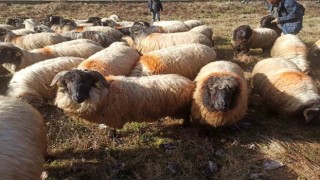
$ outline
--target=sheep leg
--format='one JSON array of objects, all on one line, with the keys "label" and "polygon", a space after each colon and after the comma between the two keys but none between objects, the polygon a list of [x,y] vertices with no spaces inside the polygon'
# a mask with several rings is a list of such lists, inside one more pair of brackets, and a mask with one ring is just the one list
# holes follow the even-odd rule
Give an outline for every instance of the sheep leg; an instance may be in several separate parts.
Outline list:
[{"label": "sheep leg", "polygon": [[183,114],[183,127],[187,128],[185,127],[190,127],[191,122],[190,118],[192,117],[190,117],[191,113],[191,108],[187,108]]}]

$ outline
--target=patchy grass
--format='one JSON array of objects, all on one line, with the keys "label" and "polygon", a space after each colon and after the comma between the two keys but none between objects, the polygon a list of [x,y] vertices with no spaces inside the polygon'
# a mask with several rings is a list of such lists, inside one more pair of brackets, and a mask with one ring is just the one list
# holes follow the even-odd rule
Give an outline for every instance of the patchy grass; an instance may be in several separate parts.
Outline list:
[{"label": "patchy grass", "polygon": [[[305,125],[301,119],[283,117],[268,110],[258,96],[251,96],[248,113],[243,122],[249,122],[251,126],[238,130],[230,128],[223,128],[211,129],[209,134],[204,133],[202,128],[195,127],[185,128],[181,127],[182,121],[167,118],[155,123],[130,123],[118,132],[118,138],[109,138],[109,128],[99,128],[99,125],[66,117],[61,110],[49,105],[40,109],[46,121],[49,143],[49,152],[58,158],[54,161],[45,165],[49,180],[61,179],[180,179],[286,179],[320,179],[320,139],[319,122],[314,122],[310,125]],[[161,14],[163,20],[179,19],[177,20],[200,19],[213,29],[215,45],[219,60],[229,60],[237,63],[244,69],[246,77],[250,80],[252,67],[260,60],[269,57],[261,54],[261,50],[251,50],[249,56],[242,56],[234,57],[230,42],[233,29],[244,23],[257,28],[260,18],[268,13],[263,1],[255,1],[248,5],[243,5],[236,1],[225,2],[221,0],[217,2],[205,2],[175,3],[163,2],[164,10]],[[10,16],[27,16],[39,19],[51,14],[61,15],[69,18],[84,19],[90,16],[106,17],[112,14],[117,14],[123,19],[128,21],[139,20],[149,21],[151,17],[145,3],[128,3],[116,2],[100,4],[72,3],[24,4],[0,4],[0,21]],[[319,11],[320,5],[310,1],[301,2],[306,8],[306,14],[304,20],[304,27],[299,36],[309,47],[319,38],[320,20]],[[285,166],[274,170],[265,170],[263,166],[266,160],[282,162]],[[4,92],[10,76],[0,76],[0,94]],[[319,86],[319,67],[314,68],[314,76]]]}]

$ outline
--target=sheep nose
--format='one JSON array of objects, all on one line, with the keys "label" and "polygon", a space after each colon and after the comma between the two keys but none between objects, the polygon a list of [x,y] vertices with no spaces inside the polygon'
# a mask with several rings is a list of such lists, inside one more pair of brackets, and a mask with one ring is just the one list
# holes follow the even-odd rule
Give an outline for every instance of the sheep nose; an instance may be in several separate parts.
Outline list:
[{"label": "sheep nose", "polygon": [[85,101],[86,97],[81,95],[78,93],[72,98],[78,103],[81,103]]}]

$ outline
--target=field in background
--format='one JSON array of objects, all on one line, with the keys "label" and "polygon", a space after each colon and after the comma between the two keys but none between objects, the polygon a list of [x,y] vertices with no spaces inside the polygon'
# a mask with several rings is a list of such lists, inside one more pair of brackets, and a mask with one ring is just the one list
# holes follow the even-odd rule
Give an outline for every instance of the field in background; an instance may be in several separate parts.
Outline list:
[{"label": "field in background", "polygon": [[[222,128],[212,129],[210,134],[204,134],[203,129],[194,127],[183,128],[181,120],[166,119],[153,123],[132,123],[127,125],[118,134],[117,138],[108,138],[108,129],[91,123],[69,118],[63,114],[61,110],[49,105],[40,109],[46,121],[49,143],[49,153],[57,157],[56,161],[46,164],[48,179],[149,179],[161,180],[174,179],[180,180],[215,179],[301,179],[320,179],[320,120],[306,126],[300,117],[294,118],[287,118],[269,111],[265,105],[255,96],[251,96],[248,113],[242,124],[243,128]],[[230,41],[233,29],[242,24],[247,24],[253,27],[258,27],[260,18],[268,13],[264,3],[258,0],[245,6],[236,0],[232,2],[217,2],[163,3],[164,10],[161,14],[162,20],[177,20],[200,19],[213,29],[215,46],[219,60],[228,60],[236,62],[245,70],[248,81],[250,81],[250,73],[256,62],[269,56],[262,56],[260,50],[251,51],[249,58],[234,59]],[[36,18],[42,18],[50,14],[60,15],[67,18],[84,19],[90,16],[106,17],[112,14],[117,14],[124,20],[130,21],[139,20],[150,21],[151,17],[145,3],[119,3],[115,2],[102,4],[70,3],[54,3],[34,5],[16,4],[0,4],[0,21],[12,16],[26,16]],[[320,38],[320,4],[316,4],[315,1],[301,1],[307,10],[304,20],[304,27],[299,36],[309,47]],[[281,162],[283,166],[269,171],[264,165],[270,162]],[[0,91],[3,92],[10,77],[0,77]],[[313,67],[313,75],[319,85],[319,67]]]}]

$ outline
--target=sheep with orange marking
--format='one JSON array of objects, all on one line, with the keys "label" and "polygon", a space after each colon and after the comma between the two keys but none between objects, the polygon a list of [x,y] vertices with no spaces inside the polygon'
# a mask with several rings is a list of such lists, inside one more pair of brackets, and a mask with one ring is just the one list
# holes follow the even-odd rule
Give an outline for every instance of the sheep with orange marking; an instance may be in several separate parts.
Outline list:
[{"label": "sheep with orange marking", "polygon": [[269,28],[256,28],[252,29],[250,26],[246,25],[242,25],[233,30],[232,45],[233,49],[234,47],[234,52],[237,54],[241,53],[245,54],[249,52],[250,49],[254,49],[261,48],[263,51],[263,53],[269,53],[269,52],[273,45],[274,41],[278,38],[278,34],[273,30]]},{"label": "sheep with orange marking", "polygon": [[314,43],[312,47],[309,49],[308,54],[308,60],[312,63],[319,65],[320,63],[320,40],[318,40],[318,41]]},{"label": "sheep with orange marking", "polygon": [[93,70],[97,71],[100,73],[104,76],[111,75],[128,75],[134,67],[140,57],[139,53],[134,49],[128,46],[127,45],[126,43],[122,42],[115,42],[108,47],[94,54],[84,61],[78,66],[78,69],[82,69]]},{"label": "sheep with orange marking", "polygon": [[68,40],[64,37],[60,35],[53,33],[43,33],[24,35],[18,35],[14,34],[11,30],[1,29],[0,27],[0,36],[3,37],[5,42],[9,42],[26,50],[30,50],[40,48],[42,48],[49,45],[57,44],[63,42]]},{"label": "sheep with orange marking", "polygon": [[0,43],[0,64],[12,73],[16,72],[28,66],[37,62],[52,58],[65,56],[69,56],[87,58],[93,54],[103,49],[101,45],[93,41],[85,39],[74,40],[65,42],[58,44],[38,49],[35,49],[31,51],[27,51],[19,48],[9,43]]},{"label": "sheep with orange marking", "polygon": [[210,39],[212,39],[213,32],[211,28],[206,25],[199,25],[201,26],[197,26],[191,29],[190,28],[190,32],[198,32],[204,35],[205,35]]},{"label": "sheep with orange marking", "polygon": [[296,64],[300,69],[302,71],[307,73],[310,71],[310,67],[307,58],[308,51],[307,47],[298,36],[291,34],[285,34],[276,39],[273,46],[271,50],[271,57],[277,58],[284,58],[289,60]]},{"label": "sheep with orange marking", "polygon": [[192,20],[187,20],[183,22],[186,26],[187,24],[187,26],[190,30],[198,26],[204,25],[204,23],[202,21],[198,20],[194,20],[196,19]]},{"label": "sheep with orange marking", "polygon": [[36,63],[21,70],[13,75],[13,77],[10,81],[6,93],[7,96],[19,98],[27,102],[35,107],[41,106],[46,102],[54,99],[56,94],[56,88],[47,88],[50,84],[52,80],[58,72],[63,71],[70,70],[78,66],[85,59],[77,57],[57,57],[59,58],[50,59]]},{"label": "sheep with orange marking", "polygon": [[201,68],[207,64],[214,61],[216,58],[216,52],[211,48],[205,45],[199,44],[183,44],[177,46],[171,47],[149,52],[143,55],[136,66],[132,71],[130,76],[137,76],[135,77],[143,76],[159,74],[178,74],[188,78],[192,80],[196,77]]},{"label": "sheep with orange marking", "polygon": [[192,94],[194,87],[194,83],[185,77],[173,74],[138,77],[111,76],[107,77],[108,81],[101,74],[96,71],[91,71],[74,70],[66,72],[60,72],[53,80],[51,85],[58,84],[58,89],[57,96],[55,100],[55,105],[63,110],[68,114],[75,117],[80,118],[97,123],[103,123],[111,127],[119,129],[129,122],[151,122],[161,118],[169,116],[179,118],[183,118],[188,122],[190,115],[190,107]]},{"label": "sheep with orange marking", "polygon": [[191,111],[192,118],[194,122],[215,127],[226,126],[231,125],[241,120],[246,115],[248,100],[248,86],[242,70],[237,64],[227,61],[217,61],[208,64],[201,69],[195,80],[196,84],[195,90],[193,94],[193,99]]},{"label": "sheep with orange marking", "polygon": [[110,36],[105,33],[96,31],[86,31],[82,32],[68,32],[61,34],[63,36],[69,40],[82,39],[89,39],[99,43],[102,47],[108,47],[108,46],[116,41],[117,40]]},{"label": "sheep with orange marking", "polygon": [[155,26],[159,26],[162,27],[163,30],[167,33],[184,32],[185,32],[190,30],[188,26],[182,22],[180,21],[155,21],[157,22],[153,22],[154,27]]},{"label": "sheep with orange marking", "polygon": [[319,97],[317,86],[314,80],[309,76],[304,73],[297,67],[295,63],[286,59],[280,58],[270,58],[261,61],[256,64],[254,68],[252,73],[253,87],[253,91],[262,97],[264,103],[270,108],[282,114],[295,117],[303,114],[305,117],[305,121],[308,122],[319,117],[320,113],[320,95]]},{"label": "sheep with orange marking", "polygon": [[145,54],[151,51],[157,50],[182,44],[196,43],[201,44],[208,45],[206,46],[212,47],[213,46],[212,42],[213,41],[204,35],[197,32],[188,32],[166,33],[152,33],[148,32],[148,27],[146,27],[138,23],[134,23],[136,24],[131,27],[131,38],[132,36],[134,42],[134,46],[141,54]]},{"label": "sheep with orange marking", "polygon": [[41,174],[44,169],[44,158],[47,148],[47,144],[45,128],[41,114],[31,106],[24,102],[15,98],[0,96],[0,162],[0,169],[1,179],[11,180],[14,179],[40,179]]}]

